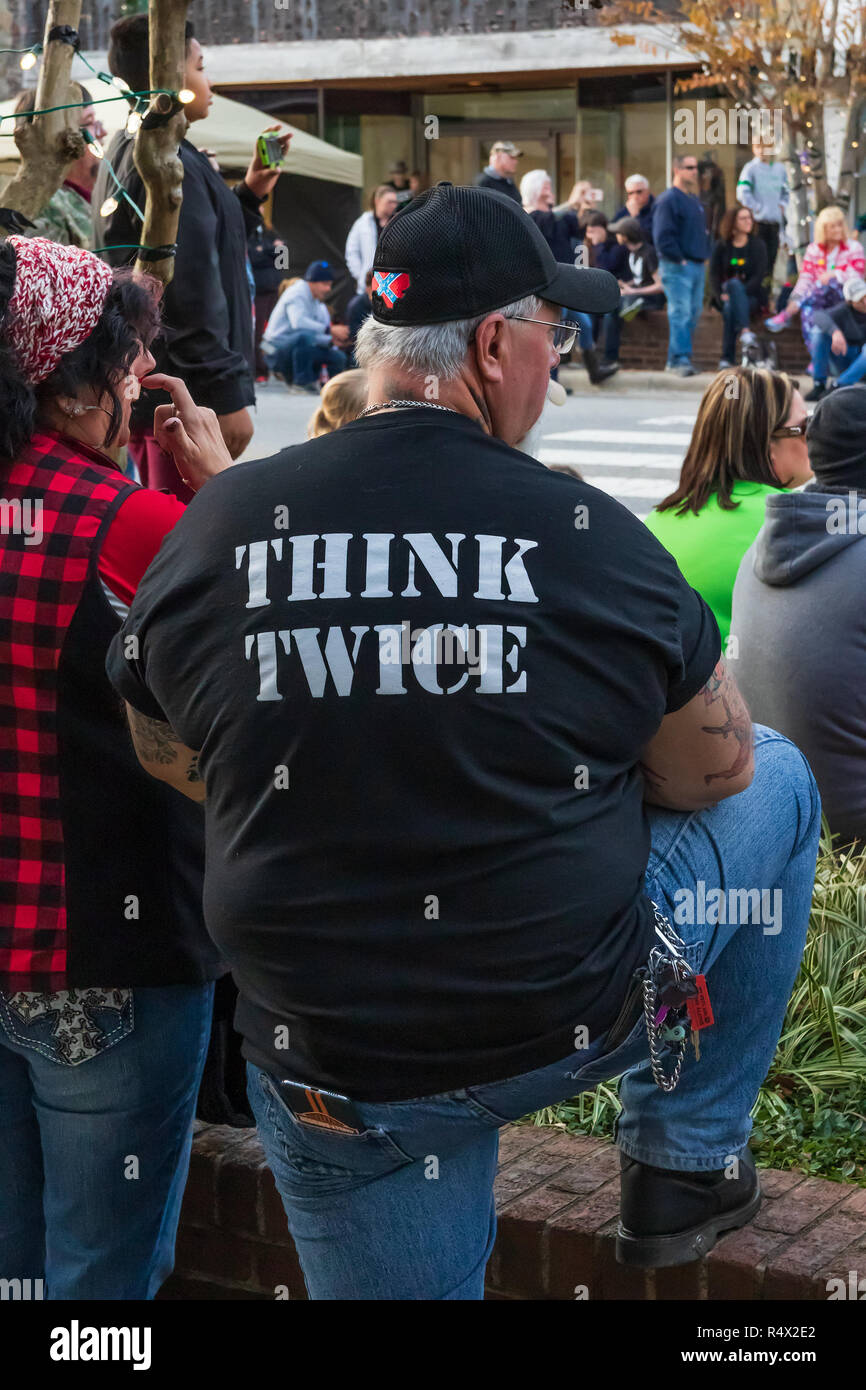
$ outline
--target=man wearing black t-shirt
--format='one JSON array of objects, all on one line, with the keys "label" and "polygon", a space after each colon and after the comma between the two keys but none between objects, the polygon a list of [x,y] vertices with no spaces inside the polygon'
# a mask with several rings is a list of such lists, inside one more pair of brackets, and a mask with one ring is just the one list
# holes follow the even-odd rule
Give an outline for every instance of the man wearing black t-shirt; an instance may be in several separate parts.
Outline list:
[{"label": "man wearing black t-shirt", "polygon": [[[370,376],[370,406],[340,431],[221,473],[197,496],[148,571],[108,661],[145,768],[206,803],[206,923],[235,974],[252,1104],[313,1299],[479,1299],[496,1229],[492,1193],[500,1126],[623,1071],[621,1258],[635,1265],[677,1264],[707,1252],[721,1231],[746,1223],[761,1200],[748,1148],[749,1111],[772,1058],[805,939],[820,817],[814,782],[799,751],[772,731],[754,728],[723,661],[715,618],[646,527],[607,494],[547,468],[515,447],[542,413],[550,371],[574,331],[560,310],[605,314],[619,302],[612,276],[557,263],[533,221],[503,194],[441,184],[410,202],[385,229],[375,255],[372,314],[360,331],[356,354]],[[639,972],[660,940],[651,898],[671,920],[682,944],[654,955],[653,976],[703,971],[716,1017],[699,1007],[700,1062],[689,1046],[676,1091],[666,1095],[650,1073]],[[158,427],[184,476],[194,479],[202,456],[228,463],[209,412],[198,412],[180,384],[169,383],[174,403],[158,414]],[[764,918],[741,923],[733,893],[755,894]],[[663,1034],[667,994],[652,1025],[662,1051],[683,1045]]]}]

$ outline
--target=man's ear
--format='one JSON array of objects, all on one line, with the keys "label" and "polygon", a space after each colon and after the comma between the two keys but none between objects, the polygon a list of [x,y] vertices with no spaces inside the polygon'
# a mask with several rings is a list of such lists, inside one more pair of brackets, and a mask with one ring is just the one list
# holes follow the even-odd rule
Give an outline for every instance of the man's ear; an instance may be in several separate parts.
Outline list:
[{"label": "man's ear", "polygon": [[503,378],[504,359],[507,352],[507,322],[501,313],[493,313],[485,318],[476,331],[474,341],[476,361],[478,372],[483,380],[491,382],[501,382]]}]

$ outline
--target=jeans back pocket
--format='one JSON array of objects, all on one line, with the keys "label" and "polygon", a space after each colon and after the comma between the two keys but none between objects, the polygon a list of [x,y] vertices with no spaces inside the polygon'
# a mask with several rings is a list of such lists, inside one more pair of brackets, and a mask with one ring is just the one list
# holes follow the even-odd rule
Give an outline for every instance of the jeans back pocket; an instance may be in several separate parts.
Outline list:
[{"label": "jeans back pocket", "polygon": [[0,1022],[10,1042],[38,1053],[59,1065],[77,1066],[96,1057],[131,1034],[134,1028],[133,992],[131,988],[91,988],[68,988],[51,993],[34,991],[0,992]]}]

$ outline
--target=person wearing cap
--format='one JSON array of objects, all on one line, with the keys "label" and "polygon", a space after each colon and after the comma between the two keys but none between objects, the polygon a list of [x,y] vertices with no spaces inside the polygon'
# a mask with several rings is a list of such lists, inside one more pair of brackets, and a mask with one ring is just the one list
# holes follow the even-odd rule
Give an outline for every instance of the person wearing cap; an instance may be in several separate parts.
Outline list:
[{"label": "person wearing cap", "polygon": [[[480,1300],[496,1229],[493,1189],[500,1127],[626,1070],[617,1140],[623,1152],[620,1258],[640,1266],[690,1261],[757,1211],[761,1195],[747,1147],[750,1108],[772,1059],[805,940],[819,827],[818,797],[802,755],[771,731],[754,729],[723,661],[713,615],[642,522],[609,495],[518,450],[543,411],[551,368],[576,331],[564,313],[612,313],[620,293],[611,275],[556,262],[538,227],[509,196],[443,182],[411,201],[382,232],[375,255],[372,313],[359,332],[357,358],[368,374],[368,404],[352,424],[212,480],[164,545],[107,660],[111,679],[133,712],[132,734],[145,768],[163,778],[147,730],[177,740],[179,758],[199,755],[207,802],[206,920],[237,981],[251,1102],[312,1299]],[[652,901],[673,917],[675,892],[722,873],[726,884],[784,885],[785,932],[769,936],[731,923],[679,925],[686,957],[719,1000],[713,1039],[698,1065],[689,1051],[674,1095],[653,1084],[635,973],[657,941]],[[173,441],[178,466],[207,452],[193,417]]]},{"label": "person wearing cap", "polygon": [[653,212],[653,242],[659,257],[660,275],[666,296],[669,330],[668,358],[665,369],[684,377],[696,375],[691,361],[693,336],[703,307],[705,263],[711,251],[703,207],[698,196],[698,161],[694,155],[680,154],[673,158],[672,185],[657,199]]},{"label": "person wearing cap", "polygon": [[666,302],[658,270],[658,258],[652,245],[646,241],[641,223],[635,218],[625,217],[609,225],[608,230],[627,254],[627,267],[619,281],[622,300],[619,310],[605,316],[602,334],[606,361],[614,363],[618,361],[622,325],[642,312],[662,308]]},{"label": "person wearing cap", "polygon": [[523,152],[511,141],[496,141],[491,147],[488,166],[475,177],[475,187],[485,188],[505,194],[519,203],[521,199],[520,191],[514,181],[513,176],[516,171],[518,161]]},{"label": "person wearing cap", "polygon": [[389,166],[389,176],[384,185],[393,189],[396,195],[398,208],[414,196],[410,183],[409,171],[406,162],[401,160],[393,163]]},{"label": "person wearing cap", "polygon": [[828,373],[831,367],[839,374],[833,386],[840,387],[859,383],[866,375],[866,282],[860,275],[847,280],[843,290],[844,303],[815,312],[812,336],[813,374],[813,387],[805,398],[808,402],[819,401],[826,391]]},{"label": "person wearing cap", "polygon": [[363,293],[366,274],[372,268],[377,241],[382,230],[396,213],[398,205],[397,195],[389,183],[376,187],[370,198],[370,208],[353,223],[347,238],[344,256],[347,268],[356,281],[356,293]]},{"label": "person wearing cap", "polygon": [[[152,559],[185,509],[177,499],[128,480],[107,451],[127,443],[132,404],[142,385],[190,402],[180,381],[152,373],[161,286],[126,269],[114,271],[85,249],[11,235],[0,244],[0,456],[4,520],[0,536],[0,649],[2,653],[0,786],[3,869],[0,884],[0,1090],[3,1130],[0,1146],[0,1267],[6,1280],[41,1280],[48,1300],[151,1300],[170,1272],[191,1147],[193,1118],[210,1032],[214,983],[227,969],[204,928],[201,903],[204,842],[202,808],[143,774],[132,750],[121,707],[105,676],[105,654]],[[185,476],[196,483],[230,463],[213,411],[196,411],[208,462],[189,460]],[[192,792],[200,785],[193,763],[176,767]],[[172,746],[163,743],[157,755],[174,762]],[[154,417],[159,438],[162,433],[165,406]]]},{"label": "person wearing cap", "polygon": [[263,338],[263,348],[272,369],[292,381],[288,388],[292,393],[317,394],[316,378],[324,366],[332,376],[344,370],[347,364],[346,353],[336,345],[337,338],[347,341],[349,331],[345,326],[333,325],[325,301],[332,290],[334,276],[328,262],[314,261],[307,267],[303,279],[295,280],[281,295],[269,319]]},{"label": "person wearing cap", "polygon": [[771,724],[801,748],[815,773],[827,821],[840,849],[852,843],[856,852],[866,849],[866,626],[863,614],[863,592],[866,585],[866,390],[851,386],[835,389],[818,404],[808,426],[806,442],[814,479],[798,492],[773,494],[767,501],[764,524],[742,561],[734,587],[732,629],[738,640],[737,678],[754,717]]},{"label": "person wearing cap", "polygon": [[613,220],[617,222],[627,218],[634,219],[639,222],[644,242],[653,245],[652,228],[655,199],[651,191],[649,181],[642,174],[633,174],[625,180],[626,199],[624,204],[615,214]]}]

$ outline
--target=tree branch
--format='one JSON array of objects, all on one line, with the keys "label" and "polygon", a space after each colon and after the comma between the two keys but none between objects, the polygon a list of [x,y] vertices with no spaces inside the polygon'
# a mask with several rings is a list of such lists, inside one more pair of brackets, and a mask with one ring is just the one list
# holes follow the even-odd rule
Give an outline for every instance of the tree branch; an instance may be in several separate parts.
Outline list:
[{"label": "tree branch", "polygon": [[[80,113],[73,108],[35,116],[29,121],[21,120],[15,124],[14,138],[21,156],[19,170],[3,192],[3,204],[32,219],[40,214],[60,186],[68,169],[84,152],[86,145],[80,130]],[[44,49],[36,89],[35,110],[82,100],[80,87],[70,84],[69,74],[74,53],[72,46],[59,40],[48,41],[48,34],[55,25],[69,25],[77,30],[82,0],[50,0],[43,43]],[[0,227],[0,236],[7,235],[7,229]]]},{"label": "tree branch", "polygon": [[[182,195],[183,167],[177,150],[189,124],[182,108],[166,122],[149,129],[142,125],[136,135],[134,149],[134,162],[146,189],[145,217],[141,235],[141,244],[148,247],[169,246],[176,242]],[[167,89],[177,92],[184,87],[185,55],[185,26],[189,0],[149,0],[150,89]],[[154,261],[138,257],[135,264],[136,272],[154,275],[167,286],[173,276],[174,256],[166,256]],[[149,111],[159,111],[169,99],[154,97]]]}]

